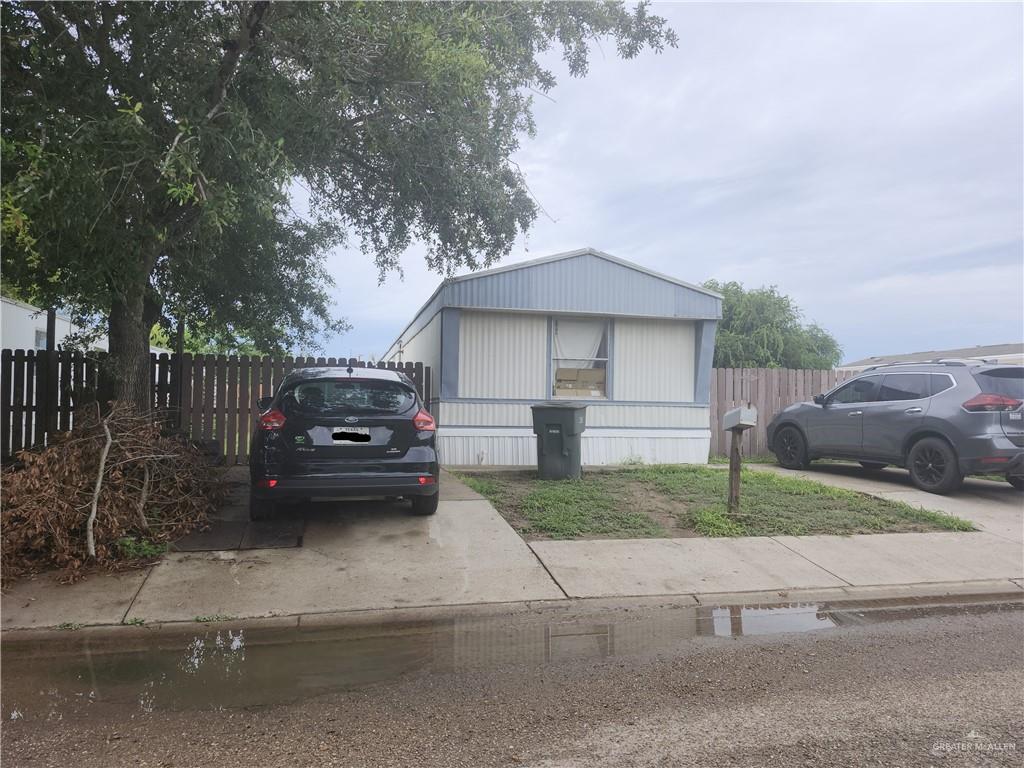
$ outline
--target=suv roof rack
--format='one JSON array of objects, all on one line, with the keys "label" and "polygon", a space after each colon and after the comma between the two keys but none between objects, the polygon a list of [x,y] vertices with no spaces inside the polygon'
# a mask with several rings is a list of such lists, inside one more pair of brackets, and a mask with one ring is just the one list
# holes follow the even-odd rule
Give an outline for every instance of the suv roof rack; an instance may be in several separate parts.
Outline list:
[{"label": "suv roof rack", "polygon": [[863,373],[881,368],[900,366],[912,366],[941,365],[959,367],[975,366],[988,364],[986,360],[963,358],[945,358],[941,359],[910,361],[899,361],[874,365],[864,369],[861,373]]}]

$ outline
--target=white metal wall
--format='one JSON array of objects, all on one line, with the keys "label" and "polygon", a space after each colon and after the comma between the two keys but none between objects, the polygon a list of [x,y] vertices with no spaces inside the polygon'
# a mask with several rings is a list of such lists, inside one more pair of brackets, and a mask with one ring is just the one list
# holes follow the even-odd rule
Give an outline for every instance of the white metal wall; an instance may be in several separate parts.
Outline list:
[{"label": "white metal wall", "polygon": [[394,353],[385,361],[407,362],[405,361],[420,362],[431,367],[431,391],[435,399],[440,397],[440,353],[441,313],[438,313],[431,321],[414,336],[404,343],[401,355]]},{"label": "white metal wall", "polygon": [[653,320],[649,319],[615,319],[612,368],[613,397],[619,400],[690,402],[694,400],[695,378],[695,324],[691,321]]},{"label": "white metal wall", "polygon": [[[673,428],[679,429],[694,428],[708,429],[710,425],[710,412],[708,406],[610,405],[601,404],[588,407],[586,417],[588,427],[618,427]],[[515,427],[532,427],[532,416],[529,403],[506,403],[496,402],[482,403],[444,402],[439,405],[441,423],[454,426]]]},{"label": "white metal wall", "polygon": [[[640,461],[650,464],[703,464],[707,462],[710,448],[710,432],[706,429],[674,430],[588,430],[582,437],[582,460],[584,465],[609,465],[632,461]],[[518,428],[468,429],[446,427],[442,424],[437,435],[441,461],[448,466],[490,465],[531,466],[536,465],[536,439],[531,430]]]},{"label": "white metal wall", "polygon": [[460,320],[458,393],[460,397],[475,398],[505,398],[544,399],[547,395],[547,318],[541,315],[517,313],[477,312],[462,311]]}]

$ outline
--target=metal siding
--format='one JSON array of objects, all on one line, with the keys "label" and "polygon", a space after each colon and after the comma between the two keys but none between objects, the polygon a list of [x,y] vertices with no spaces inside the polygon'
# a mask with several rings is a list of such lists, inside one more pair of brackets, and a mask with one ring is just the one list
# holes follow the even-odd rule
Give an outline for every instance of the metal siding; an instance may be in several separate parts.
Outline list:
[{"label": "metal siding", "polygon": [[694,398],[695,376],[695,329],[694,322],[638,319],[616,319],[615,324],[615,357],[612,361],[613,390],[617,399],[626,400],[692,402]]},{"label": "metal siding", "polygon": [[443,298],[446,305],[462,307],[627,315],[669,318],[716,318],[721,316],[721,300],[590,254],[583,254],[574,257],[452,283],[444,287]]},{"label": "metal siding", "polygon": [[[710,412],[708,406],[681,407],[648,405],[619,405],[604,404],[588,408],[586,418],[588,427],[613,428],[617,427],[648,428],[693,428],[708,429],[710,424]],[[455,426],[532,427],[532,415],[529,403],[465,403],[441,402],[440,407],[441,424]]]},{"label": "metal siding", "polygon": [[[439,392],[440,356],[440,346],[441,314],[436,314],[431,321],[405,343],[402,354],[402,361],[421,362],[431,367],[431,391],[436,398]],[[390,359],[398,360],[397,352],[395,352]]]},{"label": "metal siding", "polygon": [[[681,434],[658,437],[645,436],[635,437],[584,435],[582,441],[582,463],[587,466],[612,465],[638,461],[649,464],[705,464],[708,459],[710,444],[708,433],[699,431],[693,434]],[[504,435],[445,435],[442,427],[438,440],[441,462],[447,466],[468,466],[472,465],[495,466],[534,466],[536,462],[536,437],[527,434]]]},{"label": "metal siding", "polygon": [[545,378],[547,367],[547,319],[540,315],[481,312],[463,312],[460,323],[458,392],[461,397],[514,398],[545,398],[547,389]]}]

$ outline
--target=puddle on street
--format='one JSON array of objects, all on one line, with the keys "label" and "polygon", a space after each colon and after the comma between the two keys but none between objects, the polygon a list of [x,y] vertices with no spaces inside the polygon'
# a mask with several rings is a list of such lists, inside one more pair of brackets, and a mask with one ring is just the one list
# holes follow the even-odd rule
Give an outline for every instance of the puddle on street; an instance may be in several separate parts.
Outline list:
[{"label": "puddle on street", "polygon": [[808,632],[836,627],[933,616],[1021,609],[1021,604],[991,604],[968,606],[832,607],[820,604],[763,606],[681,607],[599,613],[571,620],[535,614],[484,618],[463,617],[385,625],[340,628],[232,629],[229,621],[216,630],[204,627],[193,636],[155,634],[129,649],[83,634],[69,633],[67,643],[41,645],[25,640],[5,641],[2,648],[4,680],[3,718],[57,721],[109,704],[141,715],[163,710],[213,709],[263,706],[386,682],[415,674],[457,673],[618,657],[635,657],[671,651],[682,643],[722,638]]}]

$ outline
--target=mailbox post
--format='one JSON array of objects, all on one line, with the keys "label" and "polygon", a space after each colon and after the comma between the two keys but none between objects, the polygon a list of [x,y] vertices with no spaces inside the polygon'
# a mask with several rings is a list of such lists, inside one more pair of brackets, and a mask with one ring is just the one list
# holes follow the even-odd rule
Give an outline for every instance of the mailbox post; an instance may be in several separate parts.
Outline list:
[{"label": "mailbox post", "polygon": [[723,429],[731,434],[730,443],[729,482],[728,511],[732,513],[739,511],[741,456],[740,447],[743,431],[757,425],[757,410],[748,404],[748,406],[735,408],[725,412],[723,416]]}]

